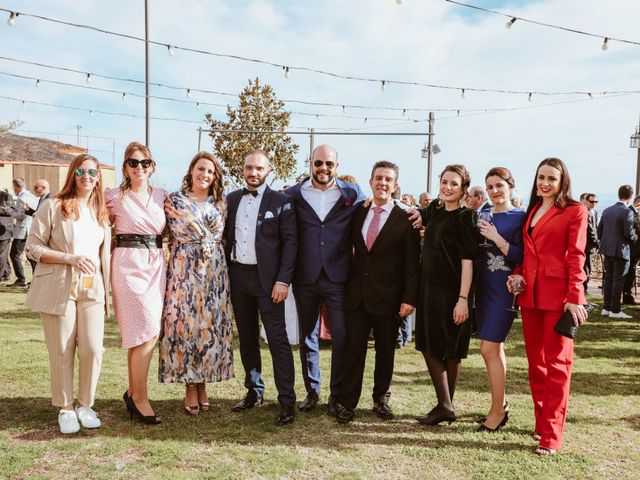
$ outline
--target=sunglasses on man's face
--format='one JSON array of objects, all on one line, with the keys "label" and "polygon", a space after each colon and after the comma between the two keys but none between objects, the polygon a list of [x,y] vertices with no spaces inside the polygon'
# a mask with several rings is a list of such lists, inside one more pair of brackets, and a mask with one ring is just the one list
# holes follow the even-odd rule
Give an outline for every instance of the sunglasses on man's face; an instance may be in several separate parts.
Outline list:
[{"label": "sunglasses on man's face", "polygon": [[99,175],[99,171],[96,169],[89,169],[79,168],[75,170],[74,171],[75,176],[80,177],[84,176],[85,173],[88,173],[91,177],[95,178]]},{"label": "sunglasses on man's face", "polygon": [[315,166],[313,167],[319,168],[323,166],[324,165],[326,165],[327,168],[332,169],[335,167],[335,162],[331,161],[329,161],[315,160],[313,164]]},{"label": "sunglasses on man's face", "polygon": [[130,158],[126,160],[127,165],[132,168],[136,168],[140,165],[142,165],[143,169],[148,169],[152,164],[152,160],[148,159],[139,160],[137,159]]},{"label": "sunglasses on man's face", "polygon": [[598,202],[598,200],[588,199],[587,201],[593,204],[597,204]]}]

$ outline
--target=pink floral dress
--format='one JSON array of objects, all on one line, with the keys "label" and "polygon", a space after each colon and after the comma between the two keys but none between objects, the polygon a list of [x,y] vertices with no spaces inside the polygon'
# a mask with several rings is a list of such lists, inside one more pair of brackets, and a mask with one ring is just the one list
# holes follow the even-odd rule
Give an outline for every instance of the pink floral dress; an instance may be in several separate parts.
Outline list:
[{"label": "pink floral dress", "polygon": [[[122,339],[122,348],[128,349],[142,344],[159,334],[166,282],[166,269],[163,249],[121,248],[116,247],[112,252],[111,263],[111,283],[114,308]],[[153,188],[149,203],[145,205],[129,191],[123,197],[119,188],[105,190],[106,201],[115,234],[162,235],[166,224],[164,209],[164,203],[168,193],[164,189]]]}]

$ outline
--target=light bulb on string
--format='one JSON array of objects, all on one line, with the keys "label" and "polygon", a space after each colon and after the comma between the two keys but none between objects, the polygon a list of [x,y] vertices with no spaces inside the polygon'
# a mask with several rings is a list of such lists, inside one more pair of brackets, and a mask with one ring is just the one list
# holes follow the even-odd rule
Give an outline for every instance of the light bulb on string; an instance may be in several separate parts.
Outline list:
[{"label": "light bulb on string", "polygon": [[463,87],[461,90],[461,98],[464,99],[465,99],[465,90]]},{"label": "light bulb on string", "polygon": [[403,109],[402,112],[402,116],[405,117],[406,115],[406,109]]},{"label": "light bulb on string", "polygon": [[126,97],[126,93],[124,91],[122,94],[121,100],[122,98],[122,101],[125,101]]},{"label": "light bulb on string", "polygon": [[608,49],[608,40],[610,40],[606,37],[605,37],[602,45],[601,48],[602,51],[607,51]]},{"label": "light bulb on string", "polygon": [[342,113],[345,114],[346,112],[346,106],[344,105],[342,105]]},{"label": "light bulb on string", "polygon": [[21,107],[24,108],[25,106],[25,102],[23,99],[21,102]]},{"label": "light bulb on string", "polygon": [[196,104],[196,107],[199,111],[200,107],[200,103],[198,101]]},{"label": "light bulb on string", "polygon": [[505,25],[505,27],[510,30],[513,25],[517,20],[517,18],[516,17],[512,17]]},{"label": "light bulb on string", "polygon": [[529,92],[528,97],[528,102],[532,102],[532,92]]},{"label": "light bulb on string", "polygon": [[188,89],[186,91],[186,96],[187,98],[191,98],[191,91],[192,90]]},{"label": "light bulb on string", "polygon": [[169,44],[167,46],[169,56],[173,57],[175,53],[175,51],[173,47]]},{"label": "light bulb on string", "polygon": [[89,112],[91,117],[92,116],[93,118],[94,115],[93,110],[90,110]]},{"label": "light bulb on string", "polygon": [[366,124],[368,119],[366,116],[364,119],[364,123]]},{"label": "light bulb on string", "polygon": [[402,0],[395,0],[395,3],[398,5],[402,5]]},{"label": "light bulb on string", "polygon": [[460,110],[457,110],[457,115],[459,118],[460,114]]},{"label": "light bulb on string", "polygon": [[35,83],[36,88],[37,87],[40,87],[41,82],[38,78]]},{"label": "light bulb on string", "polygon": [[591,99],[593,99],[594,98],[592,94],[593,93],[588,92],[590,93],[587,93],[588,97]]},{"label": "light bulb on string", "polygon": [[380,86],[381,91],[385,91],[386,87],[386,82],[387,81],[383,80],[381,82],[381,88]]},{"label": "light bulb on string", "polygon": [[91,75],[92,74],[88,73],[86,75],[86,83],[89,84],[91,83]]},{"label": "light bulb on string", "polygon": [[288,67],[283,67],[284,71],[284,77],[285,79],[289,79],[289,67],[287,66]]},{"label": "light bulb on string", "polygon": [[7,21],[7,25],[10,27],[12,27],[15,25],[15,21],[18,15],[18,13],[10,12],[10,15]]}]

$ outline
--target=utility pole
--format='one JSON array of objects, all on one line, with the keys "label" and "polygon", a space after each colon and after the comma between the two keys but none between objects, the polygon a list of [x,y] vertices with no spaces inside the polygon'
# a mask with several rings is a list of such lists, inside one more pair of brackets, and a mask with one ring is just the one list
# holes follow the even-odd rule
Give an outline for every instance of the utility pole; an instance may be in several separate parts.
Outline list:
[{"label": "utility pole", "polygon": [[429,111],[428,122],[428,137],[427,146],[428,150],[427,155],[427,176],[426,191],[431,193],[432,169],[432,158],[433,154],[432,150],[433,144],[433,139],[434,113]]},{"label": "utility pole", "polygon": [[314,130],[312,127],[310,130],[309,140],[310,138],[310,144],[309,149],[310,147],[309,154],[309,173],[311,176],[311,169],[312,155],[314,148]]},{"label": "utility pole", "polygon": [[145,8],[145,145],[150,148],[149,127],[149,119],[150,115],[149,108],[149,54],[148,31],[148,0],[145,0],[144,4]]},{"label": "utility pole", "polygon": [[80,131],[82,127],[80,125],[76,125],[77,133],[77,140],[76,145],[79,146],[80,146]]}]

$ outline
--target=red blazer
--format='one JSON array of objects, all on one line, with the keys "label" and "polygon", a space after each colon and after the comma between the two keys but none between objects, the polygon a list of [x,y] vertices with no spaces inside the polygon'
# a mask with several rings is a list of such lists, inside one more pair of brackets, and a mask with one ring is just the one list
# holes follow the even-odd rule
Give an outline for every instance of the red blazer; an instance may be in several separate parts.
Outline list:
[{"label": "red blazer", "polygon": [[538,220],[531,235],[528,232],[531,220],[539,207],[534,208],[526,220],[523,228],[524,258],[520,272],[526,282],[525,290],[518,296],[518,302],[522,307],[556,311],[563,311],[565,303],[586,304],[583,282],[587,279],[584,269],[588,211],[583,205],[571,205],[561,209],[554,205]]}]

